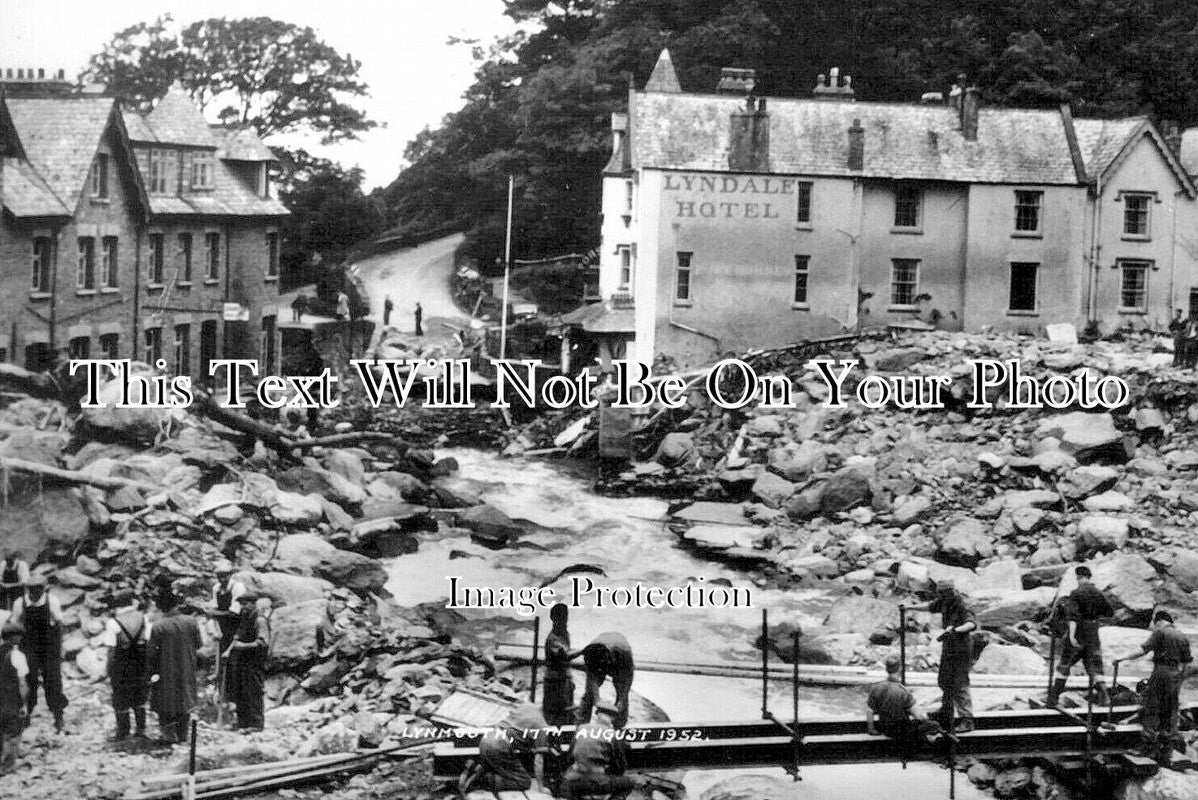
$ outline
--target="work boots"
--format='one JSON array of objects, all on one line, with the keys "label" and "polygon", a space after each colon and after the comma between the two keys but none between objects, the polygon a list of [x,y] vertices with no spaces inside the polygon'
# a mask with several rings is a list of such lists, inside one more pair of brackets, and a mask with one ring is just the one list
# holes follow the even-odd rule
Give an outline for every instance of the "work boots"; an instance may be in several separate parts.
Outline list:
[{"label": "work boots", "polygon": [[63,733],[65,726],[64,716],[62,711],[54,712],[55,728],[56,733]]},{"label": "work boots", "polygon": [[114,741],[121,741],[128,738],[130,734],[130,723],[128,711],[120,710],[122,711],[115,711],[116,725],[116,729],[114,737]]},{"label": "work boots", "polygon": [[1046,707],[1053,709],[1057,708],[1060,696],[1065,689],[1067,682],[1067,678],[1056,678],[1048,692],[1046,703]]}]

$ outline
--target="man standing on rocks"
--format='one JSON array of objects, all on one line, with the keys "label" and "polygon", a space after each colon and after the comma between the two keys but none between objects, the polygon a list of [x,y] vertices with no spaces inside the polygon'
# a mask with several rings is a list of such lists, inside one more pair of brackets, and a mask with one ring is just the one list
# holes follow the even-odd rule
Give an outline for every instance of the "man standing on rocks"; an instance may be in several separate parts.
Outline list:
[{"label": "man standing on rocks", "polygon": [[901,682],[902,661],[899,656],[891,654],[885,661],[887,679],[871,686],[866,701],[866,716],[867,730],[870,735],[883,735],[913,744],[925,743],[929,734],[937,727],[921,712],[915,708],[914,694]]},{"label": "man standing on rocks", "polygon": [[592,642],[572,657],[583,656],[586,672],[586,687],[575,719],[579,725],[589,722],[600,689],[606,678],[610,675],[616,694],[616,712],[614,724],[617,729],[622,728],[627,722],[629,710],[629,696],[634,674],[634,663],[630,645],[624,636],[615,632],[605,632],[596,637]]},{"label": "man standing on rocks", "polygon": [[237,726],[240,730],[264,730],[264,674],[270,639],[268,623],[258,612],[257,605],[258,595],[248,591],[239,596],[241,610],[236,634],[231,644],[221,653],[227,664],[227,695],[237,707]]},{"label": "man standing on rocks", "polygon": [[1071,669],[1078,661],[1082,662],[1087,674],[1093,678],[1096,704],[1107,705],[1109,700],[1106,684],[1102,681],[1103,661],[1099,632],[1100,620],[1114,616],[1114,610],[1109,601],[1094,584],[1090,568],[1083,565],[1076,568],[1077,586],[1065,601],[1068,624],[1068,631],[1064,641],[1058,666],[1058,674],[1047,699],[1047,707],[1056,708],[1060,695],[1065,689]]},{"label": "man standing on rocks", "polygon": [[29,577],[29,565],[13,550],[9,549],[3,552],[3,559],[0,563],[0,609],[11,611],[14,603],[22,594],[23,586]]},{"label": "man standing on rocks", "polygon": [[578,654],[572,653],[570,647],[570,636],[567,628],[568,618],[568,607],[561,602],[549,609],[552,628],[545,641],[545,664],[546,670],[543,687],[542,711],[547,724],[557,726],[571,723],[569,710],[573,704],[574,683],[570,670],[570,659]]},{"label": "man standing on rocks", "polygon": [[162,616],[153,623],[147,651],[147,672],[151,689],[151,707],[158,716],[161,734],[164,741],[173,743],[186,741],[189,717],[197,702],[196,675],[197,653],[203,644],[201,630],[195,619],[178,611],[178,599],[171,588],[163,585],[160,590],[157,604]]},{"label": "man standing on rocks", "polygon": [[1173,340],[1174,352],[1172,367],[1180,367],[1184,365],[1185,355],[1185,333],[1187,326],[1187,322],[1183,316],[1183,309],[1177,308],[1174,317],[1170,322],[1168,328]]},{"label": "man standing on rocks", "polygon": [[29,671],[27,659],[19,647],[24,628],[9,620],[0,630],[0,775],[9,773],[14,769],[19,750],[21,735],[26,724],[28,687],[26,681]]},{"label": "man standing on rocks", "polygon": [[941,614],[943,630],[936,638],[942,645],[938,677],[938,683],[942,691],[942,714],[946,729],[956,733],[964,733],[974,729],[969,673],[972,666],[972,652],[971,633],[978,628],[977,614],[966,604],[951,578],[937,582],[937,598],[927,605],[911,607],[915,611],[928,611]]},{"label": "man standing on rocks", "polygon": [[36,704],[39,681],[43,685],[47,705],[54,717],[56,732],[62,732],[64,728],[64,710],[68,703],[64,693],[61,668],[62,638],[62,611],[58,600],[47,592],[45,576],[32,575],[25,584],[25,593],[14,602],[11,620],[24,628],[24,633],[21,646],[29,665],[27,709],[31,715]]},{"label": "man standing on rocks", "polygon": [[389,326],[390,315],[391,315],[394,305],[392,300],[388,294],[385,298],[383,306],[383,323],[384,327]]},{"label": "man standing on rocks", "polygon": [[114,597],[118,608],[106,625],[106,636],[111,644],[108,660],[107,669],[111,683],[112,701],[116,722],[115,739],[119,741],[128,738],[131,732],[129,715],[131,711],[135,726],[133,730],[138,737],[144,736],[146,723],[146,689],[145,680],[146,654],[150,625],[146,614],[142,610],[132,589],[124,589]]},{"label": "man standing on rocks", "polygon": [[1142,727],[1145,754],[1164,764],[1168,764],[1174,744],[1183,742],[1178,733],[1180,708],[1179,695],[1186,668],[1193,660],[1188,639],[1173,627],[1173,618],[1168,611],[1158,611],[1154,619],[1154,629],[1148,640],[1142,645],[1140,652],[1122,659],[1115,659],[1115,663],[1137,659],[1152,651],[1154,666],[1145,688],[1142,703]]},{"label": "man standing on rocks", "polygon": [[414,334],[417,336],[423,336],[423,326],[422,328],[423,310],[421,305],[418,301],[415,306],[414,318],[415,322]]}]

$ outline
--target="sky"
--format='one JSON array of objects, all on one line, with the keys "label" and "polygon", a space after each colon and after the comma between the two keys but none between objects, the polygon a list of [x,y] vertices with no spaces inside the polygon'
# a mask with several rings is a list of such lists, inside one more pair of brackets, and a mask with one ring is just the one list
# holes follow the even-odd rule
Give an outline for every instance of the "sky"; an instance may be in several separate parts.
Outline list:
[{"label": "sky", "polygon": [[271,140],[279,144],[300,144],[320,155],[364,168],[366,189],[389,184],[401,170],[405,145],[425,126],[436,127],[443,116],[462,107],[461,93],[472,83],[474,67],[469,45],[447,45],[447,38],[479,39],[483,45],[514,30],[514,24],[502,14],[503,0],[204,0],[0,0],[0,68],[44,68],[48,74],[63,68],[72,79],[118,30],[168,13],[182,25],[202,18],[267,16],[313,28],[328,44],[362,62],[360,74],[371,94],[354,102],[385,127],[361,135],[361,140],[323,147],[316,141]]}]

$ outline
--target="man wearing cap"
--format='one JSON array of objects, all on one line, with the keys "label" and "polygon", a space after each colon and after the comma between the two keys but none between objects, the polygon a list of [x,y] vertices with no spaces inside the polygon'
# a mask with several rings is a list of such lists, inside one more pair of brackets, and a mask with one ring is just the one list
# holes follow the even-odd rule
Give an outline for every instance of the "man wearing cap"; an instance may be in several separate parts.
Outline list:
[{"label": "man wearing cap", "polygon": [[626,742],[615,737],[614,724],[621,711],[616,706],[605,701],[597,704],[595,720],[579,726],[571,748],[572,764],[563,777],[560,795],[568,800],[594,795],[622,797],[638,785],[634,779],[625,774],[627,770]]},{"label": "man wearing cap", "polygon": [[232,642],[221,654],[227,664],[227,697],[235,704],[237,711],[237,728],[244,730],[264,730],[264,674],[270,638],[268,622],[258,613],[257,604],[259,597],[254,591],[246,591],[239,596],[240,612],[238,627]]},{"label": "man wearing cap", "polygon": [[112,693],[112,703],[116,721],[115,740],[120,741],[130,736],[130,711],[133,715],[136,736],[144,736],[146,723],[146,686],[145,682],[146,652],[151,624],[137,600],[136,593],[131,589],[123,589],[115,594],[113,599],[118,607],[106,624],[105,639],[110,646],[107,667]]},{"label": "man wearing cap", "polygon": [[586,686],[576,717],[577,724],[589,722],[600,689],[606,678],[610,675],[616,694],[616,714],[614,722],[616,728],[622,728],[627,723],[629,708],[629,696],[634,674],[634,663],[630,645],[624,636],[615,632],[605,632],[598,636],[582,650],[572,654],[572,658],[581,655],[584,661],[586,672]]},{"label": "man wearing cap", "polygon": [[221,634],[221,652],[227,649],[237,631],[238,625],[238,614],[234,604],[247,589],[244,583],[234,579],[235,569],[232,563],[226,560],[222,560],[217,563],[215,570],[218,581],[213,588],[213,599],[215,610],[213,616],[217,621]]},{"label": "man wearing cap", "polygon": [[979,627],[976,615],[967,605],[950,578],[937,582],[937,598],[926,605],[911,607],[912,611],[928,611],[941,614],[943,630],[935,637],[942,645],[938,676],[938,684],[942,691],[942,713],[946,727],[955,720],[951,731],[960,733],[972,731],[974,726],[970,688],[970,670],[973,663],[971,633]]},{"label": "man wearing cap", "polygon": [[1178,734],[1180,706],[1179,695],[1186,668],[1193,660],[1189,640],[1173,627],[1173,618],[1168,611],[1158,611],[1154,618],[1154,630],[1139,652],[1121,659],[1115,659],[1115,663],[1139,658],[1152,651],[1154,666],[1144,691],[1142,706],[1142,730],[1145,754],[1164,764],[1169,764],[1174,743],[1183,743]]},{"label": "man wearing cap", "polygon": [[867,730],[870,735],[880,734],[893,738],[918,743],[925,742],[928,734],[935,728],[935,724],[928,721],[923,713],[915,708],[914,694],[901,682],[902,661],[898,655],[892,654],[885,659],[887,679],[871,686],[866,701],[866,716]]},{"label": "man wearing cap", "polygon": [[20,738],[26,723],[28,686],[26,681],[29,671],[26,657],[19,647],[24,628],[11,620],[0,627],[0,775],[12,772],[19,753]]},{"label": "man wearing cap", "polygon": [[[480,740],[477,760],[467,767],[460,778],[459,787],[463,794],[474,789],[489,790],[493,792],[526,791],[533,788],[534,780],[540,785],[543,781],[543,745],[545,722],[538,708],[531,704],[524,704],[513,711],[501,725],[487,731]],[[532,773],[528,766],[531,757]]]},{"label": "man wearing cap", "polygon": [[62,638],[62,612],[58,599],[47,592],[45,576],[38,574],[30,577],[26,583],[24,594],[14,602],[11,619],[24,628],[21,647],[27,659],[29,668],[28,677],[29,691],[27,699],[27,710],[31,714],[36,703],[39,682],[43,685],[46,702],[54,717],[56,731],[62,732],[64,725],[64,710],[68,703],[63,690],[61,666]]},{"label": "man wearing cap", "polygon": [[151,690],[151,707],[158,716],[160,730],[164,741],[173,743],[187,740],[189,717],[197,702],[196,676],[197,653],[203,645],[201,629],[194,618],[178,611],[178,599],[169,585],[161,585],[158,592],[157,604],[160,615],[153,623],[147,648],[146,669]]},{"label": "man wearing cap", "polygon": [[28,563],[23,559],[13,549],[5,549],[3,553],[3,558],[0,562],[0,609],[11,611],[13,604],[22,595],[23,587],[30,575]]},{"label": "man wearing cap", "polygon": [[569,711],[573,703],[574,683],[570,669],[570,659],[574,654],[570,648],[570,637],[567,626],[568,620],[568,606],[559,602],[549,609],[552,628],[545,641],[545,665],[546,669],[543,687],[542,712],[547,723],[554,726],[565,725],[571,722]]},{"label": "man wearing cap", "polygon": [[1100,705],[1107,705],[1109,701],[1107,689],[1102,677],[1104,669],[1099,631],[1100,620],[1114,616],[1114,610],[1110,602],[1094,584],[1090,568],[1083,565],[1075,569],[1077,586],[1066,599],[1065,609],[1068,622],[1068,630],[1065,637],[1057,669],[1058,675],[1053,684],[1047,700],[1048,707],[1055,708],[1061,694],[1065,690],[1071,669],[1078,661],[1082,662],[1088,676],[1092,677],[1095,694],[1094,702]]}]

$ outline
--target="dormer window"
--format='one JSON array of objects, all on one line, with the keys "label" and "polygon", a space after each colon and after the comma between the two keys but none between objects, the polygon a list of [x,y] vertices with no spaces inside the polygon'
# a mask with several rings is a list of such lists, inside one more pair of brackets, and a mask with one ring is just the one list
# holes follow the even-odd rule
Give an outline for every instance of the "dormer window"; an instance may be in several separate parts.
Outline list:
[{"label": "dormer window", "polygon": [[257,188],[259,196],[263,198],[270,198],[270,186],[268,166],[267,163],[263,162],[259,164],[257,176]]},{"label": "dormer window", "polygon": [[212,152],[200,151],[192,154],[191,171],[191,180],[190,185],[193,190],[211,190],[214,185],[214,156]]},{"label": "dormer window", "polygon": [[176,154],[170,150],[154,149],[150,151],[149,168],[149,193],[160,195],[175,194],[177,189],[175,172]]}]

